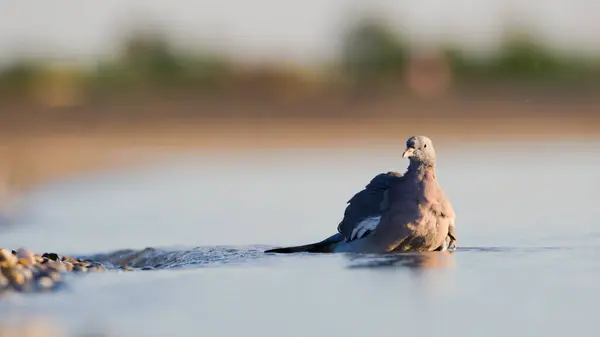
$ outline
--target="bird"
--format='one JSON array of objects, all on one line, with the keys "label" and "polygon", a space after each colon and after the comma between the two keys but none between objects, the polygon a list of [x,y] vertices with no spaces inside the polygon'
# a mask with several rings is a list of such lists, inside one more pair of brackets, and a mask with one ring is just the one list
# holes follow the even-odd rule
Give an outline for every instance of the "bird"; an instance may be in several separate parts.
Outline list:
[{"label": "bird", "polygon": [[425,136],[412,136],[407,139],[402,158],[408,158],[409,164],[404,174],[392,171],[377,174],[366,186],[349,200],[342,219],[337,228],[337,232],[324,240],[306,245],[276,248],[267,250],[264,253],[386,253],[444,251],[457,249],[457,240],[455,223],[456,217],[452,204],[437,180],[436,173],[436,155],[432,140]]}]

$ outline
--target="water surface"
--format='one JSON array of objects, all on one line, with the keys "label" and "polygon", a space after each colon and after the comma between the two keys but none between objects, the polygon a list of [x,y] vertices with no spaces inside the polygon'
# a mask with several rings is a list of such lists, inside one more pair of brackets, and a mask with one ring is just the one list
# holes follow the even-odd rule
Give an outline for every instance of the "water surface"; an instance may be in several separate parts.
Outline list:
[{"label": "water surface", "polygon": [[597,206],[596,188],[600,181],[598,148],[596,143],[546,143],[516,142],[497,144],[438,144],[438,177],[455,205],[460,249],[452,254],[436,253],[383,256],[297,254],[289,257],[261,253],[274,245],[299,244],[323,238],[334,231],[348,199],[377,172],[405,169],[398,147],[375,146],[370,150],[339,149],[267,151],[239,154],[200,153],[153,167],[89,175],[44,186],[26,197],[18,230],[2,233],[0,247],[26,246],[36,251],[50,251],[97,258],[108,263],[127,258],[132,266],[149,270],[68,276],[68,290],[55,294],[21,296],[0,300],[0,322],[18,322],[28,317],[44,317],[71,333],[96,330],[122,336],[259,336],[399,336],[440,336],[450,334],[469,336],[559,336],[567,334],[593,335],[595,305],[600,299],[596,280],[600,278],[600,231],[596,225],[600,210]]}]

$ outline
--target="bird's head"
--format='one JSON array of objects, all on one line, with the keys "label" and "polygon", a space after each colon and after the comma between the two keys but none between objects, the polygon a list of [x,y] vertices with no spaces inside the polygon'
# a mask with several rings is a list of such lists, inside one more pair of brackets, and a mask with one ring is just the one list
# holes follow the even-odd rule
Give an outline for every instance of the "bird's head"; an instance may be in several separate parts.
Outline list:
[{"label": "bird's head", "polygon": [[407,139],[406,145],[406,149],[402,155],[403,158],[408,158],[413,163],[421,165],[435,166],[436,157],[435,152],[432,141],[428,137],[424,136],[413,136]]}]

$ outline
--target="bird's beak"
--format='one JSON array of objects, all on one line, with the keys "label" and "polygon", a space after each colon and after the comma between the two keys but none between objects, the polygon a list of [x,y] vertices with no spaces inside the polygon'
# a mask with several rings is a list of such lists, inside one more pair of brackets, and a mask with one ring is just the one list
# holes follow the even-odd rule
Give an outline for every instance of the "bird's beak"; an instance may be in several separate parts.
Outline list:
[{"label": "bird's beak", "polygon": [[403,151],[402,158],[407,158],[413,156],[415,150],[416,149],[408,147],[410,148],[407,148],[404,152]]}]

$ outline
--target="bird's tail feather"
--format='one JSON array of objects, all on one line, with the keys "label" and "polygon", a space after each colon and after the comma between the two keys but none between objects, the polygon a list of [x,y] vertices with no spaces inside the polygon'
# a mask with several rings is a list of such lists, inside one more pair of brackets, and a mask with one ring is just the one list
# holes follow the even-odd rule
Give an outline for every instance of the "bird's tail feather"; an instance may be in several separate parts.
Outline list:
[{"label": "bird's tail feather", "polygon": [[332,252],[331,245],[324,245],[320,243],[311,244],[299,246],[286,247],[270,249],[265,251],[265,253],[297,253],[301,252],[318,253],[327,253]]},{"label": "bird's tail feather", "polygon": [[305,245],[277,248],[266,250],[265,253],[297,253],[301,252],[318,253],[331,253],[336,244],[344,240],[343,236],[339,233],[337,233],[332,236],[322,241],[315,243]]}]

